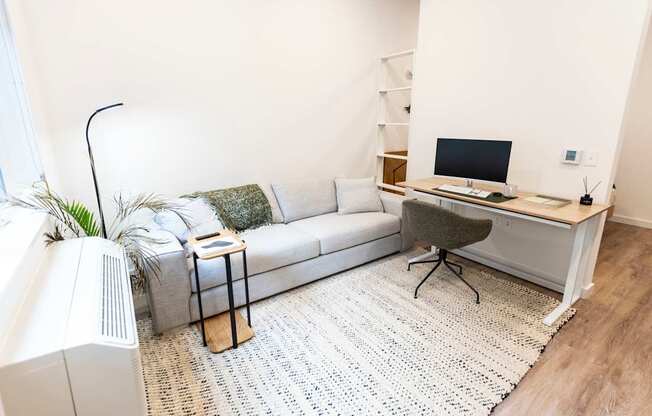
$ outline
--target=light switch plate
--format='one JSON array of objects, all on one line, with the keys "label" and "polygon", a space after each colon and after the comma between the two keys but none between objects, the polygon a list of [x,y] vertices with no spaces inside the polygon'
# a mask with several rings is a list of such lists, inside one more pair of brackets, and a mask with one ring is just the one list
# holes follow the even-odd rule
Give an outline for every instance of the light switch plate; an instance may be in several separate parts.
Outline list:
[{"label": "light switch plate", "polygon": [[593,167],[597,166],[598,164],[598,152],[592,151],[588,151],[590,152],[585,152],[583,158],[583,162],[584,166]]}]

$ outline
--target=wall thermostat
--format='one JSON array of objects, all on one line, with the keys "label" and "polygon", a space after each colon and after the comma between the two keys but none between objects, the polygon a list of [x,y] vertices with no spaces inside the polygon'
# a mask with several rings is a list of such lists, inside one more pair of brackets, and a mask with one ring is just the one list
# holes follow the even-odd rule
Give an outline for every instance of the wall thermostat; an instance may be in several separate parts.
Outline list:
[{"label": "wall thermostat", "polygon": [[579,165],[581,162],[582,155],[582,151],[581,150],[573,149],[565,149],[562,156],[562,163],[575,165]]}]

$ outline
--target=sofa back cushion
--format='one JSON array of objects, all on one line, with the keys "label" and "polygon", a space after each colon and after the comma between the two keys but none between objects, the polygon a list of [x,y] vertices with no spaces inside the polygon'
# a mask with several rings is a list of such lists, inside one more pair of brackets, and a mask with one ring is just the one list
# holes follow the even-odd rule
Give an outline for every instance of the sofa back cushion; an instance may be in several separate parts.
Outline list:
[{"label": "sofa back cushion", "polygon": [[174,234],[181,244],[185,244],[190,235],[197,235],[209,233],[224,228],[212,207],[202,198],[179,198],[171,201],[188,220],[191,226],[190,230],[179,216],[172,212],[166,211],[159,213],[154,216],[154,221],[164,229]]},{"label": "sofa back cushion", "polygon": [[272,188],[279,204],[286,224],[301,219],[333,212],[337,211],[337,203],[334,180],[330,179],[313,179],[311,180],[272,184]]},{"label": "sofa back cushion", "polygon": [[337,202],[338,206],[338,214],[342,215],[363,212],[383,212],[383,206],[379,196],[379,192],[374,177],[368,177],[370,178],[352,179],[337,178],[335,181],[336,185]]}]

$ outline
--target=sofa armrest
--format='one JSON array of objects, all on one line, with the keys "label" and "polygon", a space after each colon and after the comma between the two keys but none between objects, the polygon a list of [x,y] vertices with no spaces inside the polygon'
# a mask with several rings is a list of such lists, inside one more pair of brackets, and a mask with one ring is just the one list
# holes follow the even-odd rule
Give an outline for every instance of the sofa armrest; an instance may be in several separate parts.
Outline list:
[{"label": "sofa armrest", "polygon": [[186,324],[190,322],[189,302],[191,291],[185,251],[173,234],[163,229],[151,230],[148,235],[164,242],[160,244],[152,244],[148,246],[156,253],[160,267],[159,280],[154,279],[148,283],[148,295],[149,307],[152,318],[153,331],[157,334],[180,325]]},{"label": "sofa armrest", "polygon": [[[402,221],[403,201],[413,199],[405,196],[384,191],[380,191],[380,198],[385,212],[399,217]],[[402,251],[406,251],[414,246],[415,240],[411,232],[404,226],[403,222],[401,222]]]}]

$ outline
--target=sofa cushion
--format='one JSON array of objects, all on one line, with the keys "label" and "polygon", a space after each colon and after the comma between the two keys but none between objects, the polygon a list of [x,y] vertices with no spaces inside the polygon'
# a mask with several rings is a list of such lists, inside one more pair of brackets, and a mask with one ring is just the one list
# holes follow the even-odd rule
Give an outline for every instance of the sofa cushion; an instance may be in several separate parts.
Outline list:
[{"label": "sofa cushion", "polygon": [[[247,258],[248,274],[251,276],[291,264],[307,260],[319,256],[320,245],[317,238],[284,224],[275,224],[248,231],[240,236],[247,244],[246,254]],[[225,262],[223,257],[209,260],[197,260],[201,289],[203,290],[221,285],[226,282]],[[232,276],[234,281],[244,278],[242,253],[231,254]],[[196,293],[196,285],[192,257],[189,266],[192,291]]]},{"label": "sofa cushion", "polygon": [[400,219],[396,216],[380,212],[368,212],[343,215],[332,213],[296,221],[287,226],[304,232],[317,238],[320,243],[320,254],[326,254],[348,248],[400,232]]},{"label": "sofa cushion", "polygon": [[324,180],[309,180],[298,182],[292,182],[276,184],[272,184],[272,188],[276,197],[284,217],[285,223],[336,211],[337,209],[337,204],[334,181],[330,179]]},{"label": "sofa cushion", "polygon": [[380,200],[378,188],[373,176],[368,178],[355,179],[335,178],[338,209],[338,213],[341,215],[362,212],[383,212],[383,207]]}]

